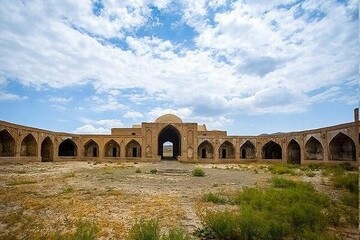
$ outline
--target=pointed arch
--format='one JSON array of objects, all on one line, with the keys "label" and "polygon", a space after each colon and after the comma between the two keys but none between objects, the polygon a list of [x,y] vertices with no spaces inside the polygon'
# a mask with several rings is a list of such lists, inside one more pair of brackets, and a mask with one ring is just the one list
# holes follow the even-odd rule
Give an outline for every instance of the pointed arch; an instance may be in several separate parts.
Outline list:
[{"label": "pointed arch", "polygon": [[223,142],[219,148],[219,158],[224,159],[234,159],[235,157],[235,148],[233,144],[227,140]]},{"label": "pointed arch", "polygon": [[105,145],[105,157],[120,157],[120,146],[115,140],[111,139]]},{"label": "pointed arch", "polygon": [[141,156],[141,146],[136,140],[132,139],[126,146],[126,157],[140,158]]},{"label": "pointed arch", "polygon": [[20,156],[37,156],[37,152],[38,148],[37,147],[37,143],[33,135],[32,134],[28,134],[23,140],[21,143],[21,147]]},{"label": "pointed arch", "polygon": [[318,141],[315,137],[311,136],[305,145],[305,159],[308,160],[323,160],[323,147],[319,140]]},{"label": "pointed arch", "polygon": [[329,146],[330,160],[351,161],[356,161],[355,145],[354,141],[348,136],[345,134],[340,132],[330,141]]},{"label": "pointed arch", "polygon": [[209,141],[205,140],[198,146],[198,157],[204,159],[213,159],[214,157],[214,148],[212,144]]},{"label": "pointed arch", "polygon": [[292,164],[301,164],[301,153],[300,146],[296,140],[292,139],[289,143],[287,149],[287,163]]},{"label": "pointed arch", "polygon": [[262,155],[263,159],[282,159],[282,150],[281,146],[277,143],[271,140],[265,144],[262,149]]},{"label": "pointed arch", "polygon": [[91,139],[87,141],[84,146],[84,151],[85,157],[98,157],[99,155],[99,145],[92,139]]},{"label": "pointed arch", "polygon": [[77,156],[77,146],[74,142],[74,141],[68,138],[67,138],[59,145],[58,156]]},{"label": "pointed arch", "polygon": [[255,154],[256,152],[254,144],[251,141],[247,140],[240,148],[241,159],[253,159],[255,158]]},{"label": "pointed arch", "polygon": [[15,141],[11,134],[5,129],[4,129],[0,131],[0,157],[6,157],[15,156]]},{"label": "pointed arch", "polygon": [[[158,155],[162,157],[163,160],[164,158],[164,148],[163,147],[165,142],[170,141],[173,145],[173,154],[170,158],[171,159],[177,159],[181,154],[181,135],[178,129],[173,126],[170,124],[166,126],[159,132],[158,139]],[[170,159],[169,157],[165,157],[165,159]]]},{"label": "pointed arch", "polygon": [[53,161],[53,144],[50,138],[51,137],[47,137],[42,141],[41,148],[41,161],[44,162],[49,162]]}]

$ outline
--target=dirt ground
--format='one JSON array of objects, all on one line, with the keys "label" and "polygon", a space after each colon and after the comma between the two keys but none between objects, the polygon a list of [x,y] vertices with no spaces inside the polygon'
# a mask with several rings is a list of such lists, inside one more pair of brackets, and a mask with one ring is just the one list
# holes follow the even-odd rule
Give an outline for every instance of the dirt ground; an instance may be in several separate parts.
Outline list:
[{"label": "dirt ground", "polygon": [[[177,225],[183,227],[190,232],[201,226],[199,215],[209,204],[201,201],[201,196],[207,192],[233,192],[245,187],[264,186],[269,184],[269,180],[273,175],[267,171],[266,165],[256,164],[228,165],[196,164],[184,164],[174,161],[166,161],[159,163],[104,163],[82,162],[50,163],[32,163],[0,166],[0,239],[34,239],[57,233],[62,233],[73,230],[78,219],[86,219],[95,222],[100,230],[99,235],[101,239],[123,239],[134,221],[141,218],[156,218],[164,229]],[[322,185],[319,177],[308,179],[302,175],[302,180],[311,180],[318,189],[336,197],[331,191]],[[191,171],[196,167],[201,167],[206,173],[206,177],[193,177]]]}]

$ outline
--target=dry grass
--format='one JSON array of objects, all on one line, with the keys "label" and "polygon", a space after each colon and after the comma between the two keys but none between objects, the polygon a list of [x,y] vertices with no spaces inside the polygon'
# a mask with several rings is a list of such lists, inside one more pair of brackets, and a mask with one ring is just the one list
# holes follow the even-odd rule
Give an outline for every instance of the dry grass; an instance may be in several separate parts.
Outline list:
[{"label": "dry grass", "polygon": [[[56,239],[60,236],[69,236],[74,233],[77,223],[83,219],[94,222],[99,230],[97,236],[103,239],[124,239],[132,225],[138,219],[158,219],[160,225],[166,229],[176,225],[182,225],[189,233],[201,225],[200,214],[208,209],[217,209],[225,207],[209,203],[203,203],[201,197],[203,193],[214,191],[229,193],[233,192],[244,186],[258,186],[267,185],[273,174],[266,172],[267,167],[260,164],[223,166],[205,165],[200,166],[206,171],[206,178],[195,178],[190,175],[194,165],[165,165],[122,163],[97,164],[81,162],[79,163],[31,164],[26,167],[22,165],[11,165],[0,172],[0,239]],[[171,167],[188,169],[189,175],[169,176],[161,173],[155,174],[149,174],[151,169],[166,169]],[[136,168],[141,168],[142,173],[135,174]],[[224,206],[229,209],[234,206]],[[259,171],[255,175],[254,170]]]}]

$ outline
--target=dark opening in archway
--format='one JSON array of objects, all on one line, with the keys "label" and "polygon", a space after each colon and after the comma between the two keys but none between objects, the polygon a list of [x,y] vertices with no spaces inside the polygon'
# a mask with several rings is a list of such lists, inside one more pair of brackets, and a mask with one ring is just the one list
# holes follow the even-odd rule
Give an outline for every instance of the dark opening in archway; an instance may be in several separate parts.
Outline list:
[{"label": "dark opening in archway", "polygon": [[32,134],[28,134],[23,140],[21,144],[21,149],[20,156],[37,156],[37,152],[38,148],[37,147],[37,143],[35,139]]},{"label": "dark opening in archway", "polygon": [[226,141],[222,143],[219,149],[219,156],[223,159],[234,159],[235,157],[235,149],[234,145],[230,142],[228,141]]},{"label": "dark opening in archway", "polygon": [[[180,133],[176,128],[171,125],[168,125],[160,131],[158,138],[158,155],[160,155],[162,160],[177,160],[178,156],[182,155],[181,154],[181,142]],[[170,156],[164,155],[164,143],[165,143],[168,142],[172,143],[173,147],[172,152],[172,156]]]},{"label": "dark opening in archway", "polygon": [[264,145],[262,149],[263,159],[282,159],[282,149],[280,145],[275,142],[271,140],[272,141],[270,141]]},{"label": "dark opening in archway", "polygon": [[76,156],[77,154],[77,148],[75,143],[70,139],[67,139],[63,141],[59,146],[58,156]]},{"label": "dark opening in archway", "polygon": [[0,157],[4,157],[15,156],[15,141],[14,139],[8,131],[4,129],[5,130],[0,131]]},{"label": "dark opening in archway", "polygon": [[120,146],[116,141],[112,139],[113,140],[108,141],[105,146],[105,157],[119,157],[120,155]]},{"label": "dark opening in archway", "polygon": [[137,158],[141,157],[141,146],[137,141],[133,139],[126,145],[125,149],[126,153],[126,157],[130,157]]},{"label": "dark opening in archway", "polygon": [[308,160],[323,160],[323,149],[322,145],[317,139],[312,136],[311,136],[309,140],[306,142],[305,147],[305,159]]},{"label": "dark opening in archway", "polygon": [[212,145],[209,141],[206,140],[200,144],[198,148],[198,157],[205,159],[206,158],[210,158],[210,159],[214,157],[214,149]]},{"label": "dark opening in archway", "polygon": [[85,157],[97,157],[99,156],[98,151],[99,147],[97,143],[93,140],[91,139],[84,145]]},{"label": "dark opening in archway", "polygon": [[240,150],[241,148],[241,158],[244,159],[254,159],[255,157],[255,146],[248,140],[241,146]]},{"label": "dark opening in archway", "polygon": [[53,161],[53,144],[50,138],[48,137],[46,137],[43,141],[41,145],[41,156],[42,162],[49,162]]},{"label": "dark opening in archway", "polygon": [[289,144],[287,150],[287,155],[288,157],[287,162],[290,164],[301,164],[301,158],[300,145],[293,139],[292,139]]},{"label": "dark opening in archway", "polygon": [[329,145],[330,155],[330,160],[351,161],[356,160],[355,145],[354,141],[348,136],[340,132],[331,140]]}]

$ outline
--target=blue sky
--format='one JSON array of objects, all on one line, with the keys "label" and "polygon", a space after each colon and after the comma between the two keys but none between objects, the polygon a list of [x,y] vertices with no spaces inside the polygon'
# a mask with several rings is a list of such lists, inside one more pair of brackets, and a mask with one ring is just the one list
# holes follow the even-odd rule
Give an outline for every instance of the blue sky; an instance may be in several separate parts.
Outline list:
[{"label": "blue sky", "polygon": [[359,104],[359,20],[358,1],[312,0],[253,0],[249,1],[211,0],[144,0],[48,1],[34,0],[30,1],[4,0],[0,5],[0,120],[57,131],[81,133],[110,133],[111,127],[129,127],[133,124],[152,121],[162,114],[171,113],[178,115],[186,122],[196,122],[207,125],[208,129],[226,130],[233,135],[257,135],[263,133],[283,132],[310,129],[353,121],[353,111]]}]

